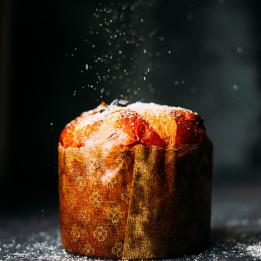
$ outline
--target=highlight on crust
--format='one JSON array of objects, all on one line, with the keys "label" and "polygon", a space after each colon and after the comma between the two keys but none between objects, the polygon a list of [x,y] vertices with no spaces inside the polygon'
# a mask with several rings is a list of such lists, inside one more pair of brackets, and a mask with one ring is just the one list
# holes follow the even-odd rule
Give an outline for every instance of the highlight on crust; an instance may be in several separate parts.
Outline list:
[{"label": "highlight on crust", "polygon": [[62,132],[60,137],[59,144],[66,147],[98,146],[107,143],[115,142],[115,145],[132,146],[136,144],[151,145],[162,147],[174,147],[193,146],[201,143],[205,136],[205,131],[202,120],[198,114],[184,108],[161,105],[153,103],[144,103],[138,102],[130,104],[125,100],[115,100],[109,105],[103,102],[95,109],[83,113],[77,118],[67,125]]}]

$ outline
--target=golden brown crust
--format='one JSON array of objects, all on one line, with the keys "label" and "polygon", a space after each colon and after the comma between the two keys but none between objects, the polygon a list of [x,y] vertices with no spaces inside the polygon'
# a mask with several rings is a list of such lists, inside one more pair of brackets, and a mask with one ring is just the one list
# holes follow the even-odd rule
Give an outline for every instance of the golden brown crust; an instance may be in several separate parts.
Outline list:
[{"label": "golden brown crust", "polygon": [[[112,105],[109,106],[102,102],[96,109],[83,113],[76,119],[67,125],[62,132],[60,138],[59,143],[65,147],[76,147],[91,146],[98,145],[92,141],[98,141],[102,144],[109,142],[113,146],[123,145],[124,146],[131,146],[136,144],[151,145],[155,145],[161,147],[174,147],[194,145],[199,144],[205,137],[205,130],[199,115],[189,110],[177,107],[164,106],[155,104],[135,103],[123,107]],[[121,136],[124,136],[123,141]]]}]

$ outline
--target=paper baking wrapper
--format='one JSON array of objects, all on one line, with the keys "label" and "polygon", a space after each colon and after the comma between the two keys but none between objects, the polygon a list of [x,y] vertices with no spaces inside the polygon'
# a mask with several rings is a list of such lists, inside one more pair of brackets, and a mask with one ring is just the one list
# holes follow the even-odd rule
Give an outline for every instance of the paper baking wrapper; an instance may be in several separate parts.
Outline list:
[{"label": "paper baking wrapper", "polygon": [[173,149],[162,149],[155,146],[146,146],[139,144],[129,148],[121,148],[107,149],[103,147],[87,148],[64,148],[59,145],[59,194],[61,239],[66,250],[73,253],[101,258],[124,259],[144,259],[172,257],[201,250],[208,245],[210,233],[211,176],[212,160],[212,147],[210,142],[206,141],[199,146],[186,148]]}]

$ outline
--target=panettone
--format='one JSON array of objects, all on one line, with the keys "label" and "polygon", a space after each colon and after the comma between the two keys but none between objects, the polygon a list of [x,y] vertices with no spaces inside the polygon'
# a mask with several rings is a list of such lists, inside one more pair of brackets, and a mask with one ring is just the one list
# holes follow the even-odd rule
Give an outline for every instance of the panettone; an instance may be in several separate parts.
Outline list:
[{"label": "panettone", "polygon": [[59,190],[61,239],[66,250],[73,253],[101,258],[126,259],[139,259],[166,258],[198,251],[206,247],[209,243],[210,229],[211,189],[212,146],[207,136],[201,119],[198,114],[186,109],[141,102],[130,104],[121,100],[108,105],[103,103],[95,109],[84,113],[66,126],[61,134],[58,147],[59,161]]}]

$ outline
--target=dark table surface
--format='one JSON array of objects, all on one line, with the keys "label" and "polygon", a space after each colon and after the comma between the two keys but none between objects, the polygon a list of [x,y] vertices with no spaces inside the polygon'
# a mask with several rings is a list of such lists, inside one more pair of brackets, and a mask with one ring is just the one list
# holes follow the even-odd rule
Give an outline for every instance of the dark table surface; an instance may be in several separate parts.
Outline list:
[{"label": "dark table surface", "polygon": [[[185,256],[176,258],[171,260],[261,260],[261,186],[255,185],[245,185],[244,187],[240,186],[226,187],[219,186],[213,190],[212,205],[212,230],[211,235],[212,239],[210,248],[203,252],[196,255]],[[93,260],[69,254],[62,247],[59,236],[58,215],[58,210],[54,207],[44,207],[18,214],[10,214],[6,213],[0,217],[0,260],[61,260],[65,261],[84,260]]]}]

